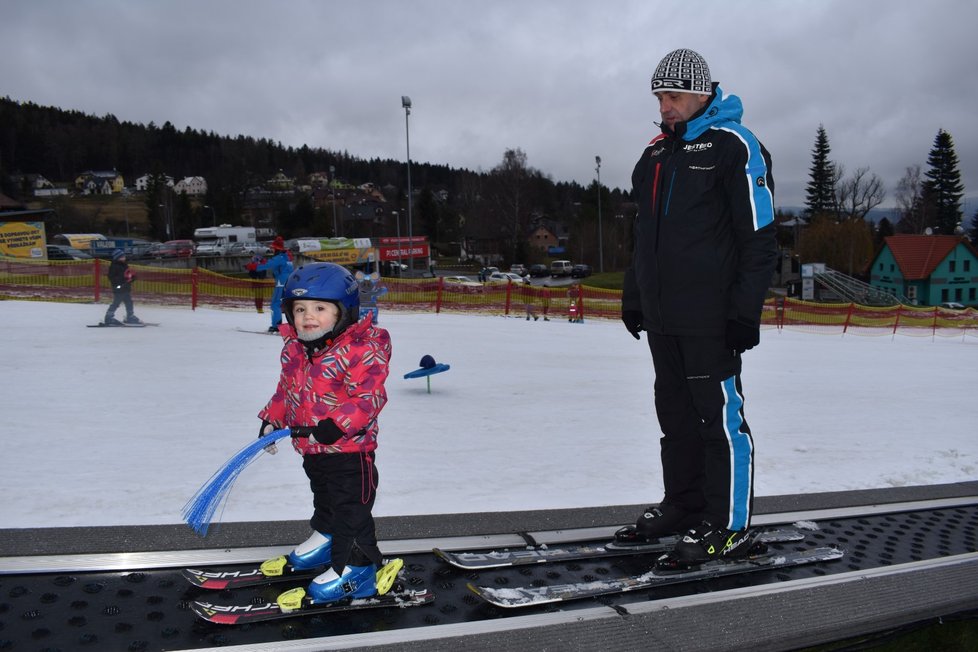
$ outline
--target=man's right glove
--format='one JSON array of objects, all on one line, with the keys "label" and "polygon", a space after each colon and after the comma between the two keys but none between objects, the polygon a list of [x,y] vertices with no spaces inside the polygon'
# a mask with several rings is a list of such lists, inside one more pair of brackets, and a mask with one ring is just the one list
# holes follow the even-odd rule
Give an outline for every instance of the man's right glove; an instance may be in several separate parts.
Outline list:
[{"label": "man's right glove", "polygon": [[741,354],[759,344],[760,337],[759,332],[759,327],[746,324],[742,322],[730,319],[727,323],[725,339],[726,345],[737,354]]},{"label": "man's right glove", "polygon": [[[274,425],[263,419],[259,431],[258,438],[260,439],[266,436],[275,430]],[[264,448],[265,451],[273,455],[277,453],[277,446],[274,441]]]},{"label": "man's right glove", "polygon": [[627,330],[636,340],[640,339],[639,333],[644,330],[643,323],[644,320],[642,311],[632,310],[622,310],[621,318]]}]

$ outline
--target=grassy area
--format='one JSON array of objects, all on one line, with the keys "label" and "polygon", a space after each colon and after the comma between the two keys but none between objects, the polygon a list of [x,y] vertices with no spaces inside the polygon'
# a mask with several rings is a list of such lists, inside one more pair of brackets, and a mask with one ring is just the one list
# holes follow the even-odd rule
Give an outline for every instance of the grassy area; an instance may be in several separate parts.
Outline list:
[{"label": "grassy area", "polygon": [[617,290],[622,290],[623,286],[623,282],[624,272],[606,272],[602,273],[595,273],[588,277],[582,280],[582,284],[587,286],[604,289]]}]

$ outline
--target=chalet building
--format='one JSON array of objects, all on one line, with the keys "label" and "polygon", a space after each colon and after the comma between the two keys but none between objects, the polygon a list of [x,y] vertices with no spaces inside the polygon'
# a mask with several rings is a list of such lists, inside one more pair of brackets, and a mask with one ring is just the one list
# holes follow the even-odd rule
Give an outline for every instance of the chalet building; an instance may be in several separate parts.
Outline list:
[{"label": "chalet building", "polygon": [[978,252],[965,237],[954,235],[915,235],[903,234],[886,237],[883,246],[874,258],[871,265],[870,284],[889,292],[905,296],[918,305],[932,306],[947,302],[955,302],[967,305],[978,305]]},{"label": "chalet building", "polygon": [[192,196],[198,196],[205,195],[207,191],[207,184],[205,178],[198,176],[186,177],[174,184],[173,189],[177,194],[186,194]]},{"label": "chalet building", "polygon": [[531,232],[528,238],[528,242],[531,247],[545,252],[558,245],[558,238],[554,233],[544,226],[539,226]]},{"label": "chalet building", "polygon": [[[80,174],[74,179],[74,185],[77,190],[85,194],[108,194],[121,193],[125,187],[124,177],[113,169],[112,171],[87,171]],[[105,191],[106,182],[108,185],[108,192]]]},{"label": "chalet building", "polygon": [[[135,189],[139,192],[145,192],[148,188],[152,175],[148,174],[144,174],[135,181]],[[172,176],[164,175],[165,182],[168,187],[173,188],[175,184]]]}]

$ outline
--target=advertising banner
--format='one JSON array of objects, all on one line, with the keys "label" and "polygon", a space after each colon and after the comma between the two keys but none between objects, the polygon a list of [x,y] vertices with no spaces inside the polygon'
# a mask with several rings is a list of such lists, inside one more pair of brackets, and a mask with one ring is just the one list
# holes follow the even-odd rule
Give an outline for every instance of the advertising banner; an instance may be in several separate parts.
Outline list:
[{"label": "advertising banner", "polygon": [[46,241],[45,226],[43,222],[0,222],[0,255],[22,258],[41,259],[46,258]]}]

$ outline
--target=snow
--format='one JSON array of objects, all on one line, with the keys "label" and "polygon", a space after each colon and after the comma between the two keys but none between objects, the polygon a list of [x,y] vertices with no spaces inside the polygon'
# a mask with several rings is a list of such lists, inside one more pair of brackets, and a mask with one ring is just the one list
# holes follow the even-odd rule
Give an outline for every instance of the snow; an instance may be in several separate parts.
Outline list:
[{"label": "snow", "polygon": [[[180,523],[182,506],[227,459],[257,436],[257,414],[278,382],[279,337],[238,331],[266,329],[270,318],[253,312],[159,307],[138,304],[137,315],[162,326],[141,328],[84,328],[101,320],[105,305],[3,301],[0,393],[3,397],[0,528]],[[562,508],[656,502],[662,497],[657,425],[651,398],[653,377],[647,343],[635,341],[618,322],[590,320],[583,324],[489,316],[381,312],[380,325],[390,330],[394,349],[377,459],[380,482],[376,516]],[[765,329],[759,347],[745,354],[746,413],[756,441],[756,495],[790,494],[969,481],[978,476],[978,451],[973,412],[978,342],[974,337],[861,336]],[[282,445],[277,456],[263,455],[240,475],[224,511],[214,521],[305,520],[311,512],[311,496],[297,455]],[[452,370],[431,377],[430,395],[424,379],[403,380],[426,353]]]}]

